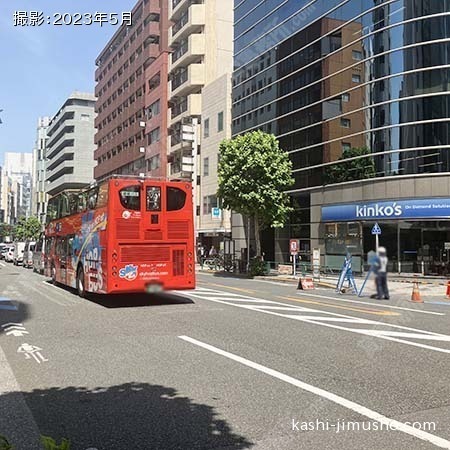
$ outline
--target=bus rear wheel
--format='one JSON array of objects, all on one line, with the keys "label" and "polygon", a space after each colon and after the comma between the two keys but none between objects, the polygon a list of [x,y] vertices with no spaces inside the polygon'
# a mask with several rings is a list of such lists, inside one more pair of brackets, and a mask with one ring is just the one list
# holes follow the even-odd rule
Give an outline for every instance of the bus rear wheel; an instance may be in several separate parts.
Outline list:
[{"label": "bus rear wheel", "polygon": [[82,298],[86,297],[85,285],[85,281],[84,272],[81,266],[80,266],[77,271],[77,280],[76,278],[77,291],[78,295]]}]

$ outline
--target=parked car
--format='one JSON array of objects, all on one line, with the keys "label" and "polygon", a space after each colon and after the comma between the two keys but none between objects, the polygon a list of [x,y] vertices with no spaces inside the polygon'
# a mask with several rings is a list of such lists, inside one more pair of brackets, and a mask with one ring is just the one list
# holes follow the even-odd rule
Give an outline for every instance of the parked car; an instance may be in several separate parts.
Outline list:
[{"label": "parked car", "polygon": [[33,271],[42,274],[44,273],[45,261],[45,238],[41,238],[41,239],[37,241],[34,249],[33,256]]},{"label": "parked car", "polygon": [[9,244],[4,243],[0,243],[0,260],[3,259],[4,259],[6,251],[7,251],[8,245]]},{"label": "parked car", "polygon": [[7,247],[7,250],[5,254],[5,261],[8,262],[13,262],[14,256],[14,245],[11,245]]},{"label": "parked car", "polygon": [[32,268],[33,266],[33,253],[35,248],[36,242],[34,241],[27,241],[25,245],[23,261],[23,267],[26,268]]},{"label": "parked car", "polygon": [[24,259],[25,243],[26,242],[15,242],[14,245],[14,249],[13,264],[16,265],[22,264]]}]

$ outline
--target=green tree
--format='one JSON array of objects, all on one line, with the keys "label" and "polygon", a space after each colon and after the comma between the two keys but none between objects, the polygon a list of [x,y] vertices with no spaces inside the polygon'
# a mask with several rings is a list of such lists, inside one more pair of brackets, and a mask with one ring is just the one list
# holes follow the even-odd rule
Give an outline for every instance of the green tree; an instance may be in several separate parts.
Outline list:
[{"label": "green tree", "polygon": [[238,136],[233,139],[222,141],[220,145],[220,160],[218,170],[218,179],[219,185],[217,194],[224,207],[250,217],[253,221],[255,229],[256,254],[261,256],[260,230],[266,227],[282,227],[286,221],[291,208],[289,204],[289,197],[285,192],[294,182],[291,176],[292,164],[286,152],[279,148],[279,144],[274,135],[265,133],[261,131],[255,131]]},{"label": "green tree", "polygon": [[23,217],[19,219],[16,227],[15,234],[15,238],[21,240],[37,240],[42,230],[42,225],[36,217],[32,216],[27,219]]},{"label": "green tree", "polygon": [[328,184],[372,178],[376,175],[375,163],[372,157],[360,157],[371,154],[369,149],[365,147],[361,147],[359,148],[353,148],[344,150],[342,155],[339,161],[344,161],[340,163],[331,165],[327,167],[325,175],[326,181]]},{"label": "green tree", "polygon": [[4,241],[6,237],[8,237],[12,238],[14,234],[15,230],[14,231],[14,226],[4,223],[0,223],[0,242],[2,242]]}]

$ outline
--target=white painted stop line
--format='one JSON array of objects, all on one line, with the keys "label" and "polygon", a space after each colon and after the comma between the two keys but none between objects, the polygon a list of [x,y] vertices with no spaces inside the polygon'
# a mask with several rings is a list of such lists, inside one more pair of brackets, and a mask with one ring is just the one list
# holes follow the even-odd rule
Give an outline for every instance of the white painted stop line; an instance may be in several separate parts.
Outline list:
[{"label": "white painted stop line", "polygon": [[180,339],[242,364],[297,387],[303,390],[319,396],[344,407],[370,419],[374,420],[390,428],[394,428],[400,431],[444,449],[450,449],[450,441],[403,423],[387,417],[364,406],[325,390],[306,383],[275,370],[229,352],[220,349],[211,345],[197,340],[187,336],[178,336]]}]

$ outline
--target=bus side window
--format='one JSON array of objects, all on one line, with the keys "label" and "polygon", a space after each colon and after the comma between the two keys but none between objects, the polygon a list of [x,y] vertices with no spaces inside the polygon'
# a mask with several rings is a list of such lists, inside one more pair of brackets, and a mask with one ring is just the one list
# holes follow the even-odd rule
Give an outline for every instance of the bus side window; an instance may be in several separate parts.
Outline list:
[{"label": "bus side window", "polygon": [[161,188],[159,187],[154,186],[150,186],[146,188],[146,210],[149,211],[161,211]]},{"label": "bus side window", "polygon": [[172,187],[167,187],[167,203],[166,207],[167,211],[174,211],[182,209],[184,207],[186,200],[186,192],[178,188]]},{"label": "bus side window", "polygon": [[66,217],[66,216],[70,215],[70,210],[68,194],[63,193],[59,196],[60,200],[60,208],[58,216],[58,218]]},{"label": "bus side window", "polygon": [[124,208],[131,210],[140,211],[141,207],[140,206],[140,195],[141,189],[140,185],[129,186],[124,188],[119,191],[119,196],[121,204]]},{"label": "bus side window", "polygon": [[77,205],[78,212],[80,213],[86,210],[86,193],[83,192],[83,193],[78,194]]},{"label": "bus side window", "polygon": [[108,198],[108,183],[103,183],[105,184],[100,185],[98,189],[97,206],[98,208],[107,206]]},{"label": "bus side window", "polygon": [[67,245],[67,256],[71,257],[72,255],[73,257],[73,244],[74,238],[73,236],[69,236],[68,238]]},{"label": "bus side window", "polygon": [[58,201],[59,197],[54,197],[50,199],[49,198],[47,214],[46,220],[47,224],[51,221],[57,219],[58,213]]},{"label": "bus side window", "polygon": [[78,211],[78,204],[77,206],[78,200],[78,196],[79,195],[71,193],[73,194],[69,194],[69,206],[70,214],[76,214]]},{"label": "bus side window", "polygon": [[95,209],[97,205],[98,192],[98,188],[94,188],[88,191],[88,209]]}]

